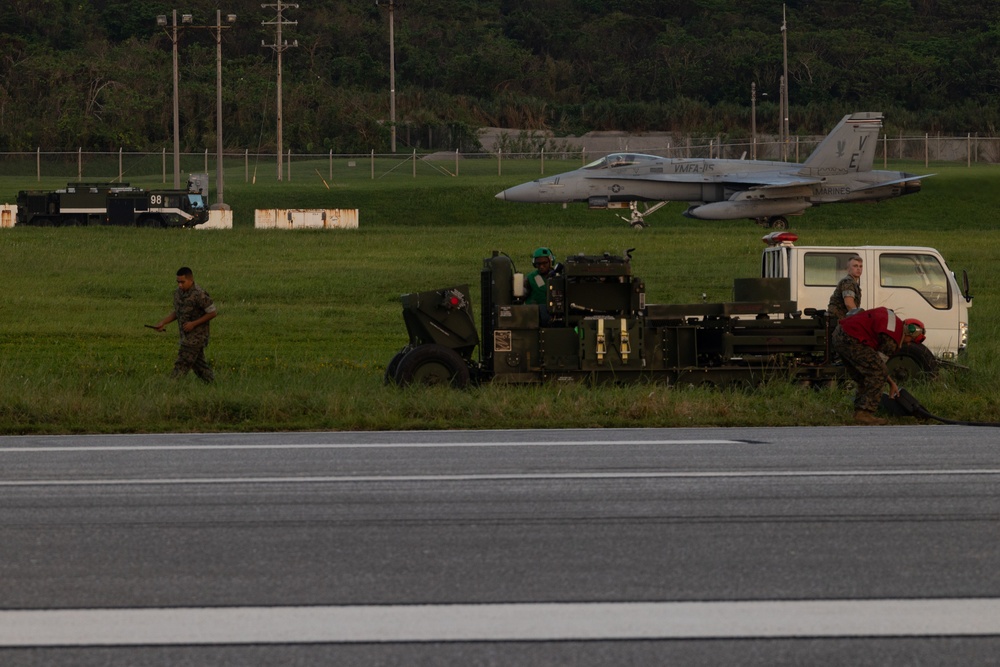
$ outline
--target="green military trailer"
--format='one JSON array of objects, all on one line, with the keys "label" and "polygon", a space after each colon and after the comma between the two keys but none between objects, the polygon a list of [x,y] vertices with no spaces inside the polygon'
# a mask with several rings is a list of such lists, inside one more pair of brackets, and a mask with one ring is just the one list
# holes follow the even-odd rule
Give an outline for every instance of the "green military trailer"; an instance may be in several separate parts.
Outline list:
[{"label": "green military trailer", "polygon": [[[532,383],[571,381],[602,383],[656,382],[697,386],[754,385],[777,375],[805,385],[822,386],[836,381],[845,371],[832,358],[826,312],[814,310],[799,313],[795,302],[786,300],[789,290],[786,278],[737,278],[732,302],[673,305],[646,304],[644,282],[632,273],[631,255],[571,256],[549,276],[547,308],[519,303],[521,277],[508,256],[497,251],[483,261],[479,294],[480,324],[477,332],[470,288],[466,284],[401,296],[409,343],[390,360],[385,373],[386,382],[403,386],[413,384],[449,384],[460,388],[472,382]],[[919,369],[903,368],[903,375]]]}]

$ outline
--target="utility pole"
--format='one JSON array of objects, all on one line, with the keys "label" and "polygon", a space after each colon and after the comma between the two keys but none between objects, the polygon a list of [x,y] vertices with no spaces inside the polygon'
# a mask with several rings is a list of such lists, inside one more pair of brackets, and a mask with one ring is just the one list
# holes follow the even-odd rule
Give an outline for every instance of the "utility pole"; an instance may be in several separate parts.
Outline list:
[{"label": "utility pole", "polygon": [[789,99],[788,92],[789,86],[788,69],[786,5],[783,4],[783,22],[781,27],[781,31],[783,40],[783,86],[782,109],[782,159],[787,161],[788,157],[788,144],[790,140],[789,115]]},{"label": "utility pole", "polygon": [[261,47],[266,48],[272,48],[277,54],[277,144],[277,179],[280,183],[283,179],[283,167],[282,106],[282,54],[285,50],[298,46],[297,40],[290,44],[282,39],[282,25],[297,25],[297,21],[285,21],[282,13],[286,9],[298,9],[298,4],[284,3],[280,0],[275,4],[262,4],[261,8],[276,8],[276,19],[270,22],[264,21],[261,25],[276,25],[276,38],[274,44],[267,44],[262,40]]},{"label": "utility pole", "polygon": [[[395,85],[394,48],[394,12],[395,0],[388,0],[389,16],[390,80],[390,115],[391,153],[396,153],[396,103],[395,96],[396,92]],[[380,0],[376,0],[377,6]]]}]

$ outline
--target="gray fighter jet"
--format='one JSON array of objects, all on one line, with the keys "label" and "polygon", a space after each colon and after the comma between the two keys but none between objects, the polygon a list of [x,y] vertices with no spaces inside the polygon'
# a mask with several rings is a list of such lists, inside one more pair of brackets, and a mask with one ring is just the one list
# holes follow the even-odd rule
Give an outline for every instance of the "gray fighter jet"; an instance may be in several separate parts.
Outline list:
[{"label": "gray fighter jet", "polygon": [[[549,203],[587,202],[591,208],[631,208],[631,217],[624,219],[635,227],[645,226],[644,216],[670,201],[683,201],[690,204],[684,216],[706,220],[752,219],[766,228],[787,229],[787,215],[801,215],[807,208],[828,203],[855,202],[875,202],[918,192],[921,188],[920,180],[934,174],[919,176],[903,172],[871,170],[883,115],[879,112],[860,112],[846,116],[803,163],[725,159],[687,159],[628,153],[611,154],[577,170],[515,186],[495,195],[498,199],[516,202]],[[660,202],[640,212],[637,202]]]}]

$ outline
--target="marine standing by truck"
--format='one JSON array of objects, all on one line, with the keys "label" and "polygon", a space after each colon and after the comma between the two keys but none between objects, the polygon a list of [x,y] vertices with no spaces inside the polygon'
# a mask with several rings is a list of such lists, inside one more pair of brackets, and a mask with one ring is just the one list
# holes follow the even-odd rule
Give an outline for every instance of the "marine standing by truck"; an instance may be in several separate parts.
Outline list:
[{"label": "marine standing by truck", "polygon": [[859,256],[854,256],[849,259],[847,274],[838,284],[831,296],[827,309],[834,322],[845,317],[849,311],[861,307],[861,294],[860,281],[863,271],[863,259]]}]

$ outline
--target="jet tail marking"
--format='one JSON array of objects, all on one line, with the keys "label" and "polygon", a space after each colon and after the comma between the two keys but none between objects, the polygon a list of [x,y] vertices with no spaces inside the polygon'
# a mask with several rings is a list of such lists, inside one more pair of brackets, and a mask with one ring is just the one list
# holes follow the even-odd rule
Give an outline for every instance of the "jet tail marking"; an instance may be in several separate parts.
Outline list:
[{"label": "jet tail marking", "polygon": [[878,134],[882,126],[883,113],[879,112],[859,112],[845,116],[805,161],[803,168],[799,173],[803,175],[827,176],[858,172],[872,171]]}]

